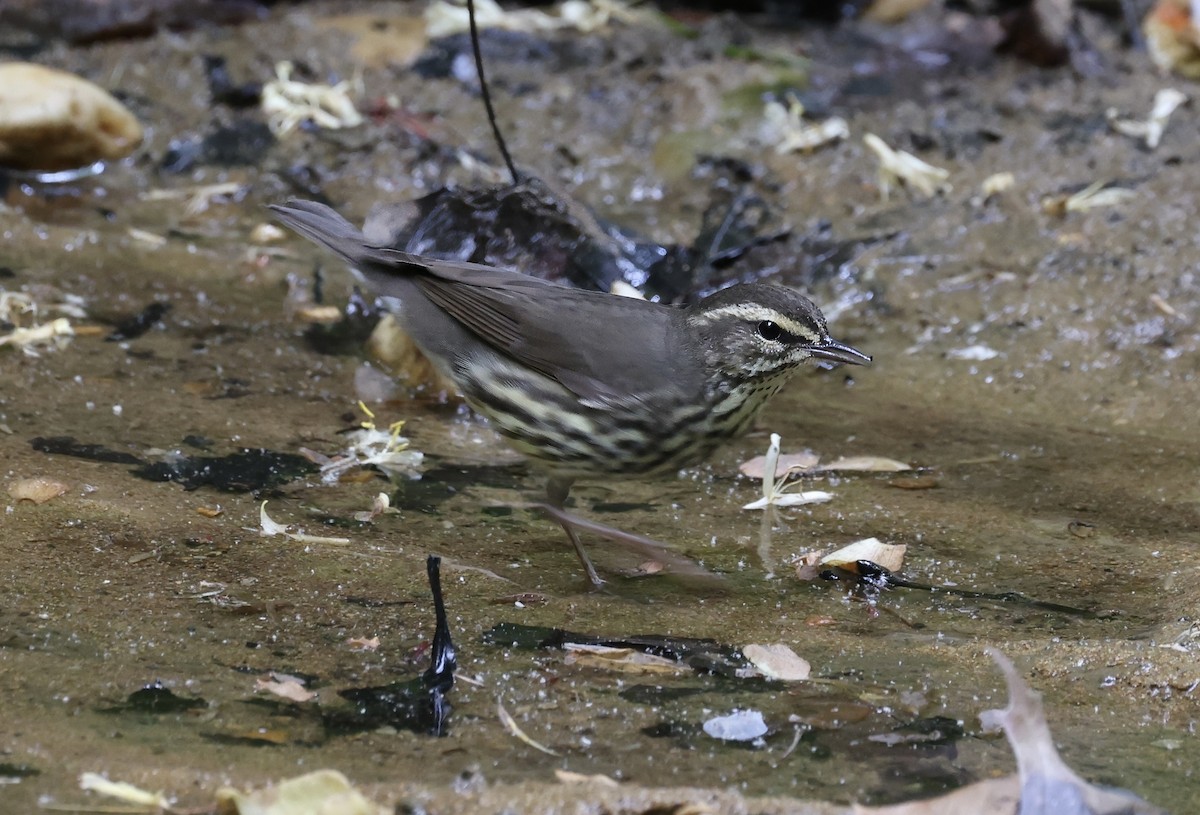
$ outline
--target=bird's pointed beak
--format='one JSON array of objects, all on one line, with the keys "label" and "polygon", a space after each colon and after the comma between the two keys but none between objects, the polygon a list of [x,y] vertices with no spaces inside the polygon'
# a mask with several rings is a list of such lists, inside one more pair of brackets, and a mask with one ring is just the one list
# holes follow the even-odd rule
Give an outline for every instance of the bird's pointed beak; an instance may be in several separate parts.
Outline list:
[{"label": "bird's pointed beak", "polygon": [[821,360],[856,365],[863,365],[871,363],[872,357],[848,345],[839,342],[831,338],[827,338],[821,342],[811,347],[810,352],[812,357]]}]

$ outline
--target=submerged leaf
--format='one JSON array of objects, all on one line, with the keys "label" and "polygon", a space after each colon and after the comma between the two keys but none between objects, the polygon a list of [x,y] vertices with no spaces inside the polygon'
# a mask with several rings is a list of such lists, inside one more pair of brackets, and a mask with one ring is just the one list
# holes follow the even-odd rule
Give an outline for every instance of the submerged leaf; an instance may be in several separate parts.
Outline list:
[{"label": "submerged leaf", "polygon": [[295,778],[286,780],[274,786],[248,793],[229,788],[223,788],[217,792],[217,815],[381,815],[387,810],[372,803],[352,787],[346,776],[335,770],[323,769]]},{"label": "submerged leaf", "polygon": [[767,678],[785,681],[802,681],[809,678],[811,671],[810,663],[798,655],[788,645],[777,643],[768,645],[752,644],[743,647],[742,652],[746,659],[751,662],[758,671]]}]

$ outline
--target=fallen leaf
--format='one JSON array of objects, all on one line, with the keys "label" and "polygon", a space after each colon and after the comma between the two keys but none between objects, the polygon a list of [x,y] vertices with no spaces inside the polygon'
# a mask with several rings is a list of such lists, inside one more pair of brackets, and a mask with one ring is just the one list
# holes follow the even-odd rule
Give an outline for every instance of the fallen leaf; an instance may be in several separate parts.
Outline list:
[{"label": "fallen leaf", "polygon": [[67,484],[48,477],[41,476],[21,479],[9,484],[8,489],[9,495],[16,501],[30,501],[36,504],[42,504],[65,493],[68,488]]},{"label": "fallen leaf", "polygon": [[819,469],[829,471],[895,472],[907,471],[913,469],[910,465],[893,459],[877,456],[864,455],[840,458],[828,464],[822,465]]},{"label": "fallen leaf", "polygon": [[596,784],[602,786],[615,788],[619,786],[619,782],[608,776],[601,774],[584,774],[562,769],[555,769],[555,775],[559,782],[566,784]]},{"label": "fallen leaf", "polygon": [[[776,459],[775,477],[779,478],[789,471],[811,470],[816,468],[819,462],[819,456],[811,451],[802,451],[794,453],[782,454]],[[759,455],[741,464],[738,469],[742,474],[750,478],[762,480],[766,467],[767,455]]]},{"label": "fallen leaf", "polygon": [[753,644],[742,647],[742,654],[764,677],[784,681],[802,681],[809,678],[811,671],[811,664],[798,655],[787,645],[778,643],[769,645]]},{"label": "fallen leaf", "polygon": [[373,652],[379,648],[380,644],[378,636],[370,638],[354,637],[347,639],[347,644],[356,650],[367,651]]},{"label": "fallen leaf", "polygon": [[567,643],[562,647],[566,651],[565,664],[619,671],[626,673],[660,675],[664,674],[675,675],[692,673],[691,668],[685,664],[675,660],[630,648],[621,648],[595,644]]},{"label": "fallen leaf", "polygon": [[79,776],[79,787],[86,791],[93,791],[103,795],[117,799],[129,804],[147,807],[155,807],[159,809],[170,809],[170,801],[161,793],[153,793],[142,789],[126,782],[120,782],[112,781],[97,773],[85,772]]},{"label": "fallen leaf", "polygon": [[888,486],[900,489],[909,490],[923,490],[936,488],[939,484],[938,478],[932,475],[920,475],[909,477],[899,477],[888,481]]},{"label": "fallen leaf", "polygon": [[819,565],[852,566],[859,560],[868,560],[893,572],[899,571],[902,567],[907,546],[903,544],[895,545],[884,543],[873,537],[857,541],[826,555],[820,559]]},{"label": "fallen leaf", "polygon": [[217,815],[382,815],[390,810],[373,804],[354,788],[343,774],[335,770],[323,769],[295,778],[286,780],[272,787],[247,793],[230,788],[222,788],[217,793]]},{"label": "fallen leaf", "polygon": [[293,702],[302,703],[310,701],[316,698],[317,694],[309,690],[299,681],[291,677],[285,679],[273,675],[271,679],[256,679],[255,690],[264,691]]}]

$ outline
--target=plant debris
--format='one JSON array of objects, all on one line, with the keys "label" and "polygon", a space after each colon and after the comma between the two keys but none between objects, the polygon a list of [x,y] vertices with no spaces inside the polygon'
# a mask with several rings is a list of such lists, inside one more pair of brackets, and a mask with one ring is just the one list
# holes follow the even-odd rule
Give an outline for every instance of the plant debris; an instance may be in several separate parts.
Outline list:
[{"label": "plant debris", "polygon": [[878,173],[878,180],[881,197],[884,201],[888,200],[893,186],[900,185],[927,198],[950,189],[948,182],[949,171],[932,165],[905,151],[893,149],[875,134],[868,133],[863,138],[864,143],[878,158],[880,165]]},{"label": "plant debris", "polygon": [[35,504],[42,504],[65,493],[68,488],[67,484],[59,480],[44,476],[33,477],[15,480],[8,485],[8,492],[15,502],[29,501]]},{"label": "plant debris", "polygon": [[786,100],[786,106],[783,102],[772,100],[767,102],[764,111],[764,119],[761,129],[761,138],[768,144],[773,144],[777,154],[795,152],[811,152],[821,147],[849,137],[849,127],[845,119],[838,117],[831,117],[819,123],[804,122],[803,118],[805,111],[804,105],[790,94]]},{"label": "plant debris", "polygon": [[268,515],[265,508],[269,501],[263,500],[260,506],[260,523],[259,534],[265,537],[271,537],[277,535],[282,535],[292,540],[305,543],[342,545],[349,544],[351,539],[343,537],[334,537],[311,535],[301,532],[290,531],[290,525],[281,524],[271,519]]},{"label": "plant debris", "polygon": [[[423,452],[410,449],[408,439],[401,435],[404,420],[391,423],[386,431],[379,430],[374,423],[375,415],[361,400],[358,407],[368,418],[361,423],[361,427],[347,434],[349,444],[344,451],[332,457],[304,448],[300,449],[310,460],[319,465],[323,481],[327,484],[335,483],[346,473],[355,467],[372,466],[380,470],[390,479],[406,478],[418,480],[421,476],[420,468],[424,458]],[[387,511],[385,505],[381,511]]]},{"label": "plant debris", "polygon": [[79,780],[80,788],[85,791],[92,791],[137,807],[146,808],[151,811],[171,809],[171,801],[162,793],[149,792],[126,782],[113,781],[97,773],[85,772],[80,775]]},{"label": "plant debris", "polygon": [[741,650],[743,655],[754,667],[759,674],[769,679],[784,681],[802,681],[808,679],[811,673],[811,666],[809,662],[798,655],[787,645],[780,643],[767,645],[753,644],[744,646]]},{"label": "plant debris", "polygon": [[349,95],[354,83],[344,81],[332,86],[325,84],[310,84],[291,79],[293,64],[287,60],[275,65],[276,78],[263,85],[261,105],[274,135],[283,136],[293,131],[303,122],[310,121],[321,129],[340,129],[358,127],[364,120]]},{"label": "plant debris", "polygon": [[333,769],[321,769],[302,776],[286,780],[273,786],[247,793],[228,787],[217,790],[216,815],[351,815],[383,815],[390,811],[371,802],[350,784],[345,775]]},{"label": "plant debris", "polygon": [[833,494],[822,491],[803,491],[796,493],[787,492],[788,487],[797,482],[787,483],[791,470],[786,470],[780,479],[776,476],[780,454],[781,436],[772,432],[767,452],[764,458],[762,481],[762,497],[743,506],[745,510],[764,509],[769,506],[791,506],[825,502],[833,499]]},{"label": "plant debris", "polygon": [[1002,729],[1016,757],[1019,774],[974,783],[939,797],[888,806],[874,807],[854,805],[853,815],[999,815],[1166,815],[1165,811],[1124,790],[1092,785],[1075,774],[1064,762],[1058,752],[1045,717],[1041,696],[1028,685],[1008,658],[997,649],[988,647],[987,651],[1003,674],[1010,698],[1006,709],[982,711],[979,718],[986,729]]},{"label": "plant debris", "polygon": [[558,752],[544,745],[527,735],[498,698],[497,703],[497,714],[500,721],[506,730],[520,741],[537,750],[551,756],[560,756]]},{"label": "plant debris", "polygon": [[1109,186],[1107,182],[1097,181],[1072,194],[1057,194],[1043,198],[1041,204],[1043,211],[1050,215],[1061,216],[1075,212],[1085,212],[1093,209],[1116,206],[1128,201],[1137,195],[1134,191],[1126,188]]},{"label": "plant debris", "polygon": [[[590,33],[606,27],[612,19],[633,25],[651,19],[647,14],[633,9],[619,0],[566,0],[558,5],[557,14],[549,14],[534,7],[507,12],[494,0],[475,0],[476,23],[480,29],[497,28],[528,33],[556,31],[570,28],[583,33]],[[468,9],[463,5],[440,0],[435,0],[425,10],[426,32],[431,39],[469,31]]]},{"label": "plant debris", "polygon": [[1123,119],[1115,108],[1109,108],[1105,113],[1110,126],[1116,131],[1131,137],[1143,140],[1147,148],[1153,150],[1158,146],[1170,117],[1177,108],[1188,101],[1188,97],[1183,93],[1172,88],[1159,89],[1155,96],[1152,109],[1147,120]]}]

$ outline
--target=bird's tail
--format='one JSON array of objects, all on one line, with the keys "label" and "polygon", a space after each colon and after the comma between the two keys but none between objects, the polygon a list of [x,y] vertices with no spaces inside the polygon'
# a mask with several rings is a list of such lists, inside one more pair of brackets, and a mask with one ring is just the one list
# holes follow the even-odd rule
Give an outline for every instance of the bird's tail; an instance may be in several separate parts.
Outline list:
[{"label": "bird's tail", "polygon": [[411,264],[409,271],[420,271],[426,267],[421,259],[398,250],[370,245],[360,230],[327,205],[311,201],[293,199],[282,205],[268,205],[278,220],[299,234],[334,251],[355,266],[363,270],[373,264],[382,264],[398,271]]}]

